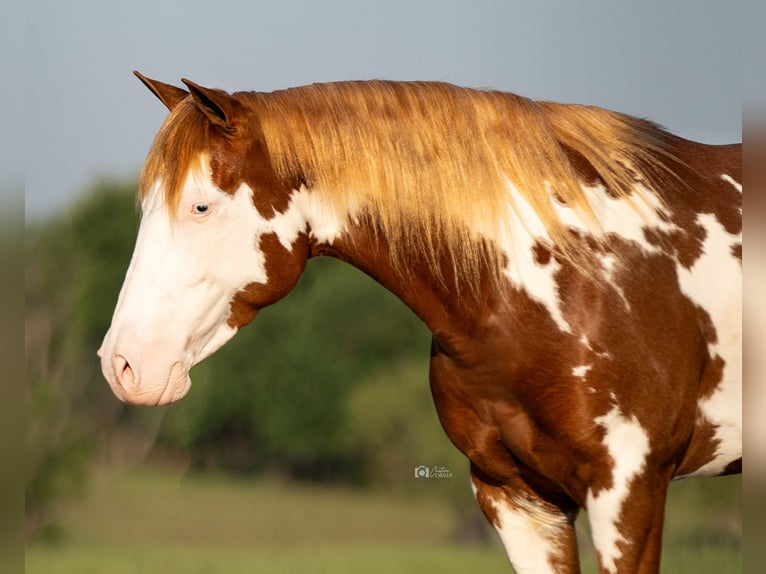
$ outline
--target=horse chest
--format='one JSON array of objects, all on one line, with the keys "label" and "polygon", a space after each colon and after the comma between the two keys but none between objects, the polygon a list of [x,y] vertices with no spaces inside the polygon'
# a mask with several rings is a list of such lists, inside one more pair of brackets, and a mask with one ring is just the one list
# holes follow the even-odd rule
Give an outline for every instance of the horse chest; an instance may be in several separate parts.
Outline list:
[{"label": "horse chest", "polygon": [[581,475],[578,458],[572,451],[592,449],[587,443],[590,406],[588,394],[582,385],[572,385],[571,369],[561,357],[551,356],[547,362],[535,354],[547,346],[533,345],[537,350],[525,346],[523,338],[495,333],[474,344],[494,359],[490,361],[465,362],[456,360],[435,342],[432,354],[430,380],[435,406],[446,433],[455,445],[477,466],[490,476],[502,480],[518,472],[520,464],[543,480],[552,481],[549,487],[585,493],[586,481],[572,481],[572,477]]}]

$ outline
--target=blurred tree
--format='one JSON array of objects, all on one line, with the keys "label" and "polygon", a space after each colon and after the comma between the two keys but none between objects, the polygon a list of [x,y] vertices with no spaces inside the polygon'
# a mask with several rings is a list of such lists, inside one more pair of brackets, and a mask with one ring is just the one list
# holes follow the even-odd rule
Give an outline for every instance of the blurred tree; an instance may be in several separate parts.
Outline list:
[{"label": "blurred tree", "polygon": [[131,200],[130,187],[104,183],[94,188],[93,192],[70,212],[44,225],[28,227],[26,235],[26,360],[27,368],[26,497],[28,537],[35,537],[50,527],[49,504],[55,498],[76,492],[84,485],[89,462],[104,436],[104,431],[112,425],[122,409],[102,383],[95,355],[99,338],[109,322],[112,306],[118,292],[125,263],[130,253],[129,237],[135,230],[136,212]]}]

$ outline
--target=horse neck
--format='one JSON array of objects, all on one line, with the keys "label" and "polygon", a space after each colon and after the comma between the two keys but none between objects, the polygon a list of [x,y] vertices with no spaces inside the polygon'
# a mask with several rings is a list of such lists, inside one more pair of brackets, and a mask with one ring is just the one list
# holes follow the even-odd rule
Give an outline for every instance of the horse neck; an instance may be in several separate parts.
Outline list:
[{"label": "horse neck", "polygon": [[429,266],[422,263],[422,256],[415,252],[403,254],[401,268],[393,264],[385,237],[365,226],[357,224],[349,228],[341,237],[329,242],[312,241],[311,256],[330,256],[348,263],[366,274],[394,294],[420,318],[437,338],[454,339],[462,333],[472,333],[494,304],[490,296],[471,294],[463,288],[462,292],[455,288],[455,278],[450,273],[451,266],[445,262],[443,277],[436,277],[428,270]]}]

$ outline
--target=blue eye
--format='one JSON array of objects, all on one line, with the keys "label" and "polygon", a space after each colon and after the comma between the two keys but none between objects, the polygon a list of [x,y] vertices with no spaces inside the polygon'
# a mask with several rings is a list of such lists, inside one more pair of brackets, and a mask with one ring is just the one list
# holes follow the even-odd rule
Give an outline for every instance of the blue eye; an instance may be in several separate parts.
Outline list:
[{"label": "blue eye", "polygon": [[192,208],[192,213],[199,215],[203,215],[209,212],[210,205],[206,203],[195,203]]}]

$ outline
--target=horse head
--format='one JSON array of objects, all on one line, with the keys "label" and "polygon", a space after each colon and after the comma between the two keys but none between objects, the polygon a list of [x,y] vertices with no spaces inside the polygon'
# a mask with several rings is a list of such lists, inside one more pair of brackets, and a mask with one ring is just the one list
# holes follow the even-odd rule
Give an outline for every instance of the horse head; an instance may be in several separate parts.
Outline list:
[{"label": "horse head", "polygon": [[158,134],[142,172],[140,198],[142,215],[135,248],[109,329],[98,352],[104,374],[115,394],[124,401],[139,404],[167,404],[184,397],[190,387],[189,369],[223,345],[262,308],[285,296],[299,280],[308,256],[309,243],[298,182],[278,177],[272,168],[255,118],[240,97],[183,80],[189,91],[137,75],[171,112]]}]

